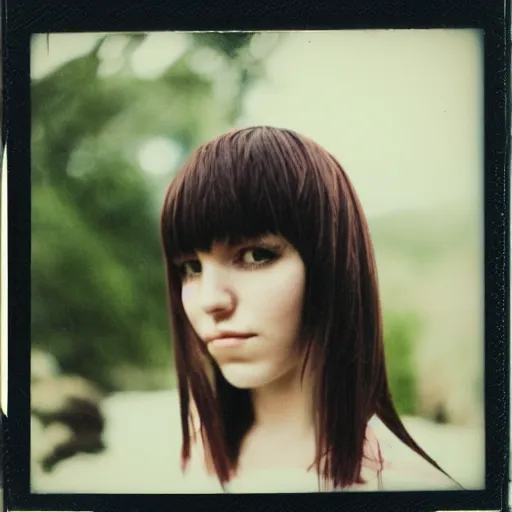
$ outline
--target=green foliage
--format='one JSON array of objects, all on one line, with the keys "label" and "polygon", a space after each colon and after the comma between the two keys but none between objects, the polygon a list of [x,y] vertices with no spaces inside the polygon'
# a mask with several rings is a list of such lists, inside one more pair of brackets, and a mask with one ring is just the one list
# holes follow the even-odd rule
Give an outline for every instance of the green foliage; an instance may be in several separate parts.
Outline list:
[{"label": "green foliage", "polygon": [[236,58],[239,53],[240,49],[249,44],[253,36],[253,33],[242,32],[238,33],[229,33],[199,32],[194,34],[194,40],[200,45],[204,45],[219,50],[230,58]]},{"label": "green foliage", "polygon": [[117,72],[105,77],[100,74],[102,38],[89,54],[68,62],[53,72],[32,83],[32,298],[31,326],[33,346],[45,349],[54,354],[65,372],[76,373],[91,379],[108,390],[155,388],[171,385],[172,353],[168,326],[165,278],[159,235],[159,216],[163,189],[173,176],[152,176],[141,169],[137,162],[138,148],[152,137],[166,137],[179,147],[180,158],[205,139],[227,129],[239,115],[240,101],[228,105],[217,100],[215,93],[215,80],[222,82],[225,76],[209,76],[194,70],[190,63],[194,52],[203,45],[217,48],[228,59],[224,71],[235,83],[236,95],[243,96],[246,83],[259,78],[254,70],[248,71],[243,59],[237,57],[240,48],[249,43],[252,35],[209,34],[207,39],[191,36],[188,50],[157,79],[138,78],[131,72],[128,64],[132,53],[145,39],[134,36],[124,50],[124,66]]},{"label": "green foliage", "polygon": [[389,383],[395,405],[400,414],[409,415],[415,414],[417,400],[415,371],[413,358],[414,344],[420,327],[416,316],[410,313],[390,311],[384,315],[384,341]]},{"label": "green foliage", "polygon": [[[71,61],[32,84],[32,301],[31,321],[33,346],[45,349],[54,354],[65,372],[79,373],[110,390],[156,388],[173,385],[171,343],[169,339],[165,282],[158,228],[162,191],[172,177],[172,173],[161,177],[147,175],[137,163],[137,152],[142,143],[156,136],[166,136],[178,146],[180,160],[202,141],[230,127],[240,113],[241,100],[250,84],[262,76],[262,64],[244,50],[252,39],[252,34],[197,34],[191,37],[188,50],[158,78],[149,80],[133,76],[126,67],[107,77],[99,76],[101,39],[89,54]],[[391,387],[400,412],[414,412],[415,394],[411,355],[417,326],[412,316],[391,314],[386,315],[385,336]],[[225,64],[213,75],[201,73],[191,64],[194,52],[205,47],[218,54]],[[214,94],[218,83],[231,84],[234,96],[221,99]],[[125,49],[125,62],[144,39],[134,35]]]}]

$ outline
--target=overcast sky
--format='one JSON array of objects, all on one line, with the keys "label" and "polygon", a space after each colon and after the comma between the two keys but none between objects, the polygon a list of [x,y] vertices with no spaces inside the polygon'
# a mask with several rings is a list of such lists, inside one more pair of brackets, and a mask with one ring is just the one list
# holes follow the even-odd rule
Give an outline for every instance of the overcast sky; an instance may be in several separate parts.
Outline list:
[{"label": "overcast sky", "polygon": [[483,82],[480,37],[477,31],[463,30],[384,30],[378,31],[303,32],[290,34],[285,43],[268,61],[269,81],[258,86],[247,99],[244,124],[266,123],[295,129],[315,139],[336,155],[354,182],[367,212],[377,214],[396,209],[413,208],[442,204],[467,205],[478,201],[483,170]]},{"label": "overcast sky", "polygon": [[[268,124],[294,129],[311,137],[328,149],[339,159],[351,178],[369,215],[377,215],[397,210],[440,206],[458,208],[480,208],[483,173],[483,85],[482,50],[480,34],[472,30],[370,30],[360,31],[300,32],[288,33],[284,41],[267,61],[268,79],[255,86],[246,98],[243,117],[238,125]],[[90,50],[98,36],[91,34],[60,34],[50,36],[50,53],[41,39],[33,49],[32,76],[41,76],[64,61]],[[154,34],[133,68],[149,75],[179,56],[186,46],[180,33]],[[171,158],[173,149],[161,143],[149,146],[157,163]]]}]

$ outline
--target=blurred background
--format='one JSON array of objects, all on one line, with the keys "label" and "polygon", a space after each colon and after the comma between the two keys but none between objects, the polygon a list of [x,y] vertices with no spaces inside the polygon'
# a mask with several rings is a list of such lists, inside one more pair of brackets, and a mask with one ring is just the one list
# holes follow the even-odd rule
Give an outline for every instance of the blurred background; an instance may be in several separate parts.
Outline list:
[{"label": "blurred background", "polygon": [[394,399],[413,436],[443,467],[468,488],[484,486],[483,371],[483,233],[482,222],[483,118],[482,39],[476,30],[385,30],[375,31],[229,33],[59,34],[33,36],[31,57],[32,161],[32,395],[32,486],[36,492],[165,492],[177,470],[175,447],[180,431],[173,401],[175,382],[167,314],[165,279],[159,236],[159,216],[165,189],[182,162],[196,146],[233,127],[266,124],[294,129],[318,141],[338,158],[355,185],[369,219],[379,269],[389,373]]}]

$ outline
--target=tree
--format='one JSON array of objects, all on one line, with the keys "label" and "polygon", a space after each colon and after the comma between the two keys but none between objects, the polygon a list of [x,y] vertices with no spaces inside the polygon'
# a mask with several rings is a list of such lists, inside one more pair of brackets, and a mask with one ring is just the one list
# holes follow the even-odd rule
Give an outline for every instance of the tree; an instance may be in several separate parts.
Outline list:
[{"label": "tree", "polygon": [[[137,152],[142,142],[156,136],[164,136],[178,144],[182,158],[202,140],[229,127],[240,114],[241,99],[252,82],[262,75],[262,63],[245,51],[254,34],[210,34],[190,36],[186,52],[158,78],[148,80],[135,76],[129,69],[129,58],[146,39],[132,35],[123,53],[124,64],[119,71],[107,77],[100,76],[102,37],[90,53],[66,63],[52,73],[32,83],[32,313],[32,346],[47,350],[56,356],[64,372],[81,374],[110,390],[122,388],[161,387],[165,381],[154,376],[169,374],[171,358],[164,274],[158,227],[160,205],[158,201],[161,183],[170,181],[171,174],[155,181],[137,164]],[[236,96],[232,102],[218,102],[214,93],[216,80],[222,80],[223,76],[209,76],[194,69],[193,60],[197,52],[206,48],[215,52],[225,64],[221,71],[235,84]]]}]

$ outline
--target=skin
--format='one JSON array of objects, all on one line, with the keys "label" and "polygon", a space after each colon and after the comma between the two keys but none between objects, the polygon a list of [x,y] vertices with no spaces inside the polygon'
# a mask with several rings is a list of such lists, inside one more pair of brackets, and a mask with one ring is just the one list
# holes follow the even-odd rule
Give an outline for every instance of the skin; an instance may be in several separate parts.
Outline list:
[{"label": "skin", "polygon": [[[283,239],[276,236],[268,236],[260,240],[249,241],[237,246],[215,243],[209,253],[200,253],[180,264],[183,277],[182,299],[185,312],[194,330],[207,345],[208,350],[219,366],[225,378],[235,387],[249,389],[261,388],[271,385],[279,385],[276,381],[287,380],[289,374],[297,365],[300,359],[296,346],[300,328],[300,316],[304,294],[305,269],[299,254]],[[207,342],[208,338],[222,331],[233,331],[243,334],[255,334],[240,347],[223,348]]]},{"label": "skin", "polygon": [[[299,254],[284,238],[274,235],[268,235],[234,246],[215,242],[209,252],[199,252],[178,261],[183,280],[182,293],[183,306],[191,325],[207,347],[227,381],[236,387],[251,390],[256,421],[241,447],[240,467],[260,468],[276,466],[276,449],[280,454],[279,461],[288,467],[308,467],[314,457],[314,437],[312,403],[308,378],[301,384],[300,377],[303,359],[297,349],[305,287],[305,266]],[[220,348],[206,341],[212,334],[222,331],[232,331],[255,334],[240,347]]]},{"label": "skin", "polygon": [[[250,389],[256,421],[242,443],[237,478],[234,483],[233,492],[267,492],[272,483],[281,489],[281,478],[290,477],[290,491],[314,491],[318,488],[316,474],[305,472],[315,457],[315,443],[311,389],[311,371],[306,372],[304,382],[300,380],[303,359],[297,348],[301,324],[301,312],[304,299],[306,270],[300,255],[283,237],[269,235],[237,245],[216,242],[209,251],[189,255],[175,262],[182,275],[182,300],[185,312],[191,325],[210,353],[228,382],[237,388]],[[398,459],[385,443],[381,446],[386,462],[383,478],[388,490],[423,488],[450,488],[452,484],[407,448],[407,456]],[[208,341],[211,336],[222,331],[232,331],[253,335],[238,346],[221,348]],[[367,482],[361,488],[365,490],[377,490],[375,473],[364,469]],[[256,481],[267,482],[260,490],[254,489],[255,475],[259,475]],[[401,444],[394,440],[391,447]],[[384,433],[377,431],[378,439]]]}]

